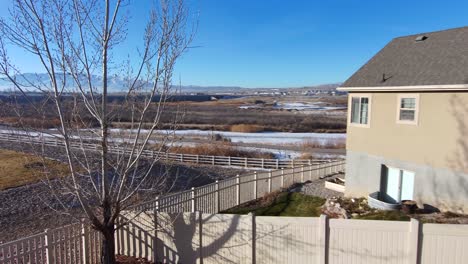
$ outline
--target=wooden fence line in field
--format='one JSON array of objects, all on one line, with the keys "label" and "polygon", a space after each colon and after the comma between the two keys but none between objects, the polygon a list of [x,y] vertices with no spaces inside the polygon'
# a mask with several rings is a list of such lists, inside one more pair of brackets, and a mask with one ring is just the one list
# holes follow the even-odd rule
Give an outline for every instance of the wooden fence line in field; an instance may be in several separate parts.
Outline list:
[{"label": "wooden fence line in field", "polygon": [[[275,159],[253,158],[239,157],[221,156],[201,155],[187,154],[164,152],[160,152],[152,150],[142,150],[142,156],[146,158],[153,158],[157,157],[162,160],[206,165],[219,166],[232,166],[248,168],[276,169],[285,168],[293,168],[299,166],[313,165],[331,161],[328,159],[291,159],[287,160]],[[11,142],[29,143],[55,147],[64,146],[64,142],[59,139],[51,137],[36,137],[20,134],[0,133],[0,140]],[[73,141],[75,142],[71,142],[71,147],[77,149],[83,149],[93,151],[99,150],[101,145],[92,143]],[[117,146],[110,146],[109,151],[115,154],[130,154],[129,152],[125,153]]]},{"label": "wooden fence line in field", "polygon": [[[345,170],[345,161],[335,161],[330,163],[308,166],[303,166],[299,168],[285,169],[244,175],[231,178],[189,190],[173,193],[158,197],[153,201],[141,204],[132,208],[134,212],[149,211],[151,215],[155,212],[175,213],[200,211],[206,213],[217,213],[235,206],[261,197],[265,194],[291,185],[295,183],[318,179]],[[0,264],[35,263],[49,264],[54,263],[64,264],[71,263],[99,263],[100,241],[99,233],[88,226],[76,224],[45,231],[39,234],[11,242],[0,244]],[[145,244],[138,244],[144,234],[137,230],[138,235],[133,240],[124,242],[121,240],[122,232],[116,234],[116,247],[121,251],[130,250],[125,247],[133,247],[144,248]],[[131,223],[129,227],[124,227],[123,230],[129,230],[135,225]],[[145,256],[149,256],[150,252],[148,250]]]}]

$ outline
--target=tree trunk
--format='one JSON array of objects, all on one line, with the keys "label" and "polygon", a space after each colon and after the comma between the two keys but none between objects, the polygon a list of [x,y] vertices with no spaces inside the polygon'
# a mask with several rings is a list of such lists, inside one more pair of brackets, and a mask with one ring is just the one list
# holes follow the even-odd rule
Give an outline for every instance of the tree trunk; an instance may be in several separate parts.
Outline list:
[{"label": "tree trunk", "polygon": [[103,233],[102,249],[101,258],[101,263],[106,264],[114,264],[116,263],[115,252],[115,240],[114,227],[113,225],[111,226],[107,226]]}]

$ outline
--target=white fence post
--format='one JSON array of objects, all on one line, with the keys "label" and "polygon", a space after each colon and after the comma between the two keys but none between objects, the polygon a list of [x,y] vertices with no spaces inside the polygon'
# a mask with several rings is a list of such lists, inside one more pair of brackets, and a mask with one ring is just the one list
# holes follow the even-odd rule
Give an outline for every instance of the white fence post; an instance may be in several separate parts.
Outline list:
[{"label": "white fence post", "polygon": [[215,182],[215,213],[221,212],[220,211],[220,206],[219,189],[219,182],[217,179]]},{"label": "white fence post", "polygon": [[183,164],[184,160],[184,154],[182,154],[184,153],[180,154],[180,162],[182,162]]},{"label": "white fence post", "polygon": [[261,168],[264,168],[264,158],[262,158],[261,161]]},{"label": "white fence post", "polygon": [[281,174],[280,178],[281,182],[281,188],[284,188],[284,168],[281,168]]},{"label": "white fence post", "polygon": [[212,164],[214,167],[215,163],[215,156],[212,156]]},{"label": "white fence post", "polygon": [[197,212],[199,235],[199,263],[202,264],[203,264],[203,219],[202,212],[200,211]]},{"label": "white fence post", "polygon": [[279,169],[279,161],[280,160],[276,159],[276,169]]},{"label": "white fence post", "polygon": [[420,223],[417,219],[411,218],[411,220],[409,224],[409,239],[408,254],[409,256],[408,263],[414,264],[415,263],[419,263],[419,256],[420,228]]},{"label": "white fence post", "polygon": [[197,164],[201,163],[199,161],[199,154],[197,154],[196,157],[196,164]]},{"label": "white fence post", "polygon": [[272,192],[272,172],[273,171],[269,170],[268,177],[268,193]]},{"label": "white fence post", "polygon": [[256,224],[255,213],[252,212],[248,214],[252,217],[251,221],[252,235],[251,243],[252,257],[252,264],[256,264]]},{"label": "white fence post", "polygon": [[328,241],[329,237],[328,226],[328,216],[323,214],[322,214],[319,219],[319,254],[317,254],[318,260],[317,258],[317,263],[321,264],[325,264],[328,263]]},{"label": "white fence post", "polygon": [[196,198],[195,193],[195,189],[193,186],[191,189],[191,210],[193,214],[196,210],[196,204],[195,200]]},{"label": "white fence post", "polygon": [[87,231],[86,226],[84,223],[81,223],[81,252],[82,263],[85,264],[89,263],[89,254],[88,237],[89,235]]},{"label": "white fence post", "polygon": [[[152,247],[153,245],[152,252],[153,257],[152,259],[154,263],[157,263],[158,261],[158,257],[157,250],[158,246],[159,246],[157,242],[158,242],[158,200],[156,201],[157,205],[157,209],[154,209],[153,213],[154,235],[153,242]],[[158,199],[158,198],[159,197],[155,198]]]},{"label": "white fence post", "polygon": [[248,166],[248,161],[247,157],[243,158],[245,159],[245,168],[249,167]]},{"label": "white fence post", "polygon": [[304,165],[302,165],[301,168],[301,182],[304,183]]},{"label": "white fence post", "polygon": [[257,199],[257,173],[255,170],[254,175],[253,187],[254,195],[254,199]]},{"label": "white fence post", "polygon": [[52,235],[49,229],[46,229],[45,232],[44,244],[46,251],[46,264],[51,264],[55,262],[52,259],[53,252],[52,243]]},{"label": "white fence post", "polygon": [[236,205],[240,205],[240,178],[238,173],[236,176]]},{"label": "white fence post", "polygon": [[231,166],[231,156],[229,156],[228,159],[228,165]]}]

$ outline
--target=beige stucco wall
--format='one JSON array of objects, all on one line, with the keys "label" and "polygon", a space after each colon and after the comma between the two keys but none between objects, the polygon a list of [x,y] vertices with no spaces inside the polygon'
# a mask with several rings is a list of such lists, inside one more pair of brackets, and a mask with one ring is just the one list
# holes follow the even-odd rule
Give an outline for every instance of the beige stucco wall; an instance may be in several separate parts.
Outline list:
[{"label": "beige stucco wall", "polygon": [[[405,161],[437,168],[447,168],[455,171],[468,172],[468,93],[419,93],[419,116],[418,125],[397,124],[397,101],[399,93],[371,93],[370,126],[367,128],[350,125],[348,115],[347,149],[352,151],[370,154],[390,159]],[[358,93],[350,93],[350,97]]]}]

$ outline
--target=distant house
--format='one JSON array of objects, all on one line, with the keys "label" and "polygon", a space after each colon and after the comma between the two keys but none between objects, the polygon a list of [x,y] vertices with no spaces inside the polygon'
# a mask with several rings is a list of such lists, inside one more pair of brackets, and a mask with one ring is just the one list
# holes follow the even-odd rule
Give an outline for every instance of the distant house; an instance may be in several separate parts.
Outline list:
[{"label": "distant house", "polygon": [[346,189],[346,196],[365,196],[379,191],[377,199],[390,203],[397,203],[403,200],[416,200],[419,205],[428,204],[443,209],[468,212],[468,27],[413,35],[395,38],[346,81],[338,90],[349,92],[348,107]]}]

